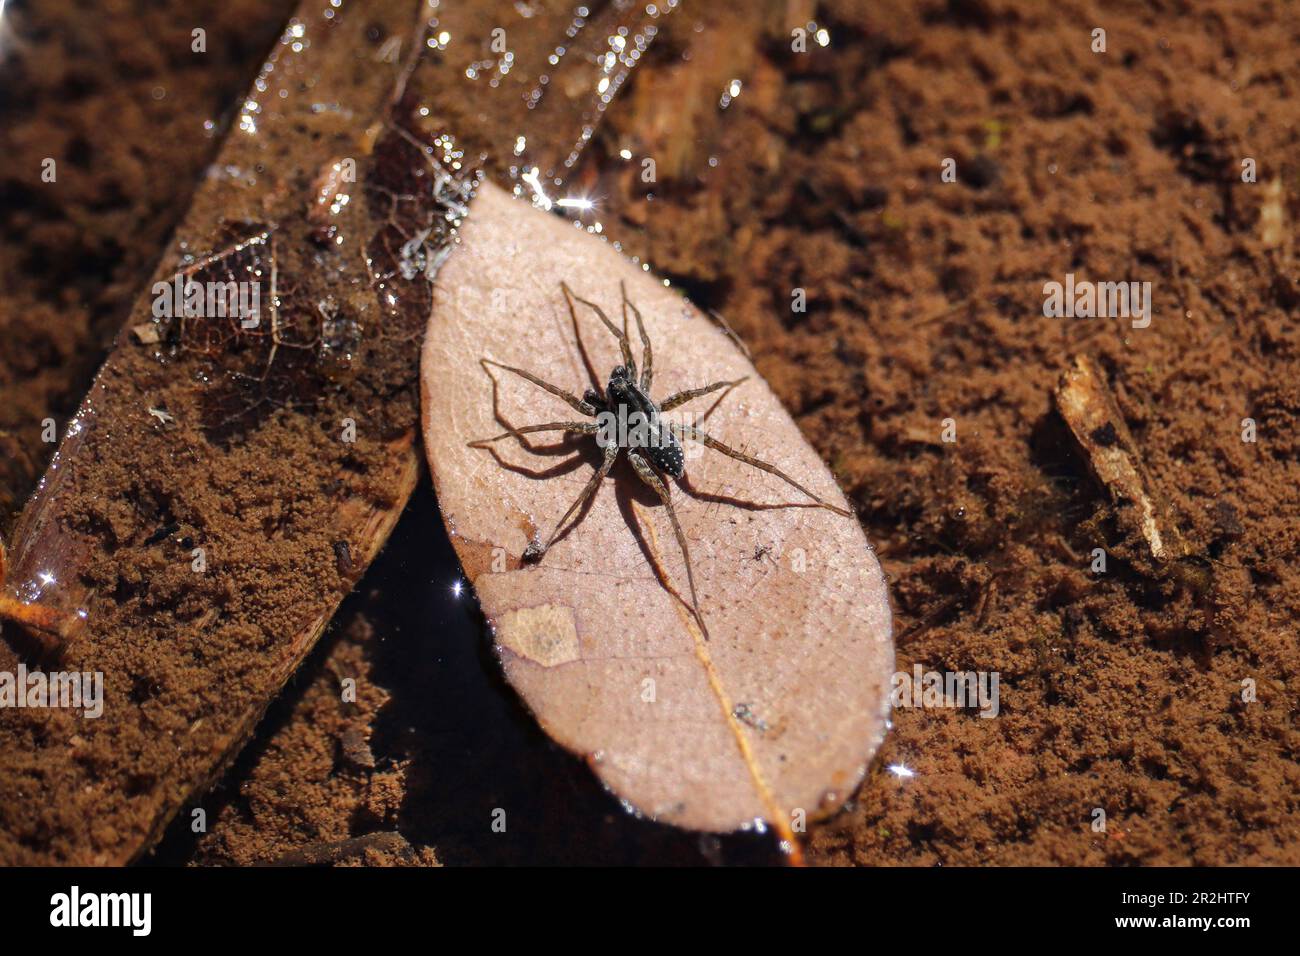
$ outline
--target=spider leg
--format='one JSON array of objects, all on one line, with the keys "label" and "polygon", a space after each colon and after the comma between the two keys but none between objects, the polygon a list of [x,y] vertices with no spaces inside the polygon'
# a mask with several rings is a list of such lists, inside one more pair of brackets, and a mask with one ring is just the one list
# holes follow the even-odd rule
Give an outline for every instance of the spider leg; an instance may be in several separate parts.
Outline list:
[{"label": "spider leg", "polygon": [[657,493],[666,508],[685,562],[693,612],[706,639],[708,639],[708,632],[699,606],[693,574],[692,564],[686,539],[678,521],[667,486],[642,456],[634,451],[629,451],[628,456],[638,476]]},{"label": "spider leg", "polygon": [[593,303],[578,296],[568,287],[567,283],[561,282],[561,287],[568,299],[582,303],[594,311],[603,323],[618,340],[622,356],[630,377],[635,380],[636,376],[636,368],[627,335],[619,330],[606,315],[600,307]]},{"label": "spider leg", "polygon": [[603,462],[591,478],[581,493],[564,514],[544,543],[530,542],[523,554],[523,560],[538,561],[547,552],[571,516],[581,508],[585,502],[591,498],[612,467],[617,457],[619,446],[613,442],[605,445]]},{"label": "spider leg", "polygon": [[486,369],[489,364],[512,372],[563,400],[580,413],[595,417],[596,409],[588,402],[580,399],[571,393],[547,382],[527,371],[486,358],[481,358],[480,363]]},{"label": "spider leg", "polygon": [[668,411],[680,406],[694,399],[726,387],[735,387],[747,380],[749,376],[745,376],[739,379],[728,381],[719,381],[699,388],[683,390],[665,399],[660,405],[660,411]]},{"label": "spider leg", "polygon": [[670,423],[669,427],[677,433],[679,438],[690,438],[727,456],[774,475],[780,478],[812,499],[821,507],[846,517],[852,517],[851,512],[831,504],[816,495],[772,464],[744,454],[714,439],[703,431],[693,426]]},{"label": "spider leg", "polygon": [[[580,357],[589,377],[591,384],[590,391],[603,400],[604,395],[602,382],[594,366],[579,325],[573,301],[566,296],[566,302],[568,309],[574,338]],[[584,395],[585,400],[590,401],[590,395]],[[540,285],[535,280],[533,285]]]},{"label": "spider leg", "polygon": [[261,376],[255,379],[251,375],[246,377],[261,384],[265,383],[270,375],[281,342],[279,330],[278,309],[276,304],[278,300],[277,280],[278,270],[277,260],[272,246],[270,260],[270,301],[271,305],[270,332],[271,347]]},{"label": "spider leg", "polygon": [[488,438],[474,440],[467,443],[467,447],[484,448],[489,444],[510,437],[516,437],[529,452],[536,449],[521,436],[525,434],[550,431],[560,431],[578,434],[593,435],[598,433],[600,426],[594,422],[555,422],[512,428],[504,433]]},{"label": "spider leg", "polygon": [[651,388],[653,373],[653,357],[651,344],[643,322],[642,314],[638,307],[628,299],[624,282],[620,280],[620,289],[622,297],[622,303],[624,330],[624,338],[627,334],[627,315],[629,306],[635,316],[640,338],[643,344],[643,365],[641,375],[641,387],[648,395]]}]

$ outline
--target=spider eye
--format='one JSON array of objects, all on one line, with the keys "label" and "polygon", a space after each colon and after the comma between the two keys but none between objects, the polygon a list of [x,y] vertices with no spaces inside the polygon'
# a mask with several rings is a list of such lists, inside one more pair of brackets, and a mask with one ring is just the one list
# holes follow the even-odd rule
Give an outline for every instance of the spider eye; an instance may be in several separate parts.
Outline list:
[{"label": "spider eye", "polygon": [[625,366],[619,365],[614,368],[611,374],[611,378],[620,379],[625,379],[627,376],[627,370]]}]

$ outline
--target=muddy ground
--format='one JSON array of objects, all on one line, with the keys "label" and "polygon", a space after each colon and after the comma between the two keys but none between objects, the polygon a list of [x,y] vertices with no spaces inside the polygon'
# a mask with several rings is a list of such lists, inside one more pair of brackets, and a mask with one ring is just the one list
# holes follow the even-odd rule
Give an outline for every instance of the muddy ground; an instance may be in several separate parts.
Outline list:
[{"label": "muddy ground", "polygon": [[[601,196],[608,233],[729,323],[849,493],[892,581],[900,669],[998,671],[1001,714],[986,721],[970,710],[904,709],[853,805],[810,835],[809,859],[825,864],[1203,864],[1300,862],[1296,712],[1300,386],[1297,379],[1296,138],[1300,21],[1284,5],[1214,3],[1136,11],[1130,5],[1025,3],[775,4],[741,21],[676,12],[587,153],[578,182]],[[195,864],[247,863],[378,831],[399,830],[414,850],[382,845],[354,858],[376,862],[758,862],[779,860],[764,837],[698,838],[632,819],[538,731],[500,679],[470,600],[452,593],[457,570],[427,487],[419,490],[385,552],[211,797],[207,835],[173,829],[154,859]],[[0,452],[0,500],[7,530],[53,448],[40,442],[41,419],[70,415],[160,252],[289,5],[98,3],[7,12],[21,32],[4,36],[0,188]],[[1052,406],[1052,392],[1070,357],[1086,351],[1102,363],[1157,489],[1210,578],[1200,590],[1161,574],[1097,480]],[[1154,315],[1144,330],[1118,318],[1044,318],[1043,284],[1065,278],[1150,281]],[[829,45],[791,52],[789,27],[812,20],[828,31]],[[657,158],[658,182],[648,185],[616,157],[621,148]],[[50,189],[38,177],[45,156],[80,172]],[[211,53],[199,63],[189,54],[191,20],[207,25]],[[511,808],[510,834],[493,834],[486,823],[494,806]],[[359,679],[358,705],[339,703],[339,677]],[[1242,442],[1242,418],[1255,419],[1258,441]],[[1089,569],[1097,547],[1107,550],[1106,574]],[[742,91],[725,109],[719,101],[733,78]],[[1094,27],[1106,29],[1106,52],[1092,52]],[[941,181],[944,159],[956,160],[957,182]],[[1245,158],[1255,159],[1257,182],[1241,182]],[[794,289],[806,290],[807,311],[791,310]],[[957,442],[941,441],[944,419],[953,419]]]}]

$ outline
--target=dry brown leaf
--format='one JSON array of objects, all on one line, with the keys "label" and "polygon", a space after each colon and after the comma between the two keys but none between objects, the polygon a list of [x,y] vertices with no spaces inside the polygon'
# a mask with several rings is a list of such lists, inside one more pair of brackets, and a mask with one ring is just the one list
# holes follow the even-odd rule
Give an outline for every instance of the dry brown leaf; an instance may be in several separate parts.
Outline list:
[{"label": "dry brown leaf", "polygon": [[[512,438],[485,450],[466,443],[502,432],[502,420],[513,426],[579,418],[566,403],[499,369],[499,419],[494,415],[493,380],[479,363],[481,356],[516,365],[580,395],[589,382],[560,282],[619,320],[619,280],[642,311],[654,346],[654,398],[715,381],[751,376],[698,424],[717,439],[774,463],[832,504],[848,505],[826,467],[742,353],[697,310],[601,241],[488,185],[475,200],[460,243],[438,277],[422,368],[426,446],[443,516],[489,621],[507,677],[554,740],[583,756],[614,793],[647,815],[695,830],[729,831],[763,818],[785,833],[800,811],[812,818],[836,809],[856,787],[885,732],[893,657],[890,614],[882,572],[856,520],[811,507],[740,507],[726,499],[762,505],[806,505],[808,499],[778,479],[697,445],[687,445],[686,479],[671,489],[690,549],[709,640],[703,639],[690,611],[684,564],[663,506],[622,459],[591,504],[537,566],[519,560],[534,533],[548,534],[590,477],[599,454],[592,437],[529,436],[546,454],[531,453]],[[620,359],[616,341],[590,312],[578,306],[578,330],[602,382]],[[702,415],[721,392],[682,408]]]}]

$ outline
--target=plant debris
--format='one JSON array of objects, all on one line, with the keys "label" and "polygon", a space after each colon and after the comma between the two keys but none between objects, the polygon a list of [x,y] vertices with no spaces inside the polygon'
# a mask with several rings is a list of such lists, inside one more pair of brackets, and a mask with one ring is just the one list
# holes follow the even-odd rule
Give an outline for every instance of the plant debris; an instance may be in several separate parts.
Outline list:
[{"label": "plant debris", "polygon": [[[484,185],[456,250],[439,277],[422,363],[425,443],[443,517],[492,629],[506,675],[552,738],[585,758],[607,786],[642,813],[686,828],[727,832],[763,819],[787,835],[793,820],[830,814],[851,794],[884,734],[893,661],[888,600],[878,564],[856,520],[816,507],[779,479],[721,455],[693,456],[671,492],[695,562],[695,578],[711,638],[706,642],[691,611],[684,565],[659,499],[620,465],[537,566],[520,563],[537,529],[552,526],[586,481],[596,450],[591,440],[575,444],[543,438],[470,448],[472,439],[564,416],[566,405],[514,376],[486,377],[479,357],[527,368],[541,378],[582,390],[591,367],[608,370],[620,360],[617,343],[604,327],[571,315],[560,282],[617,315],[620,279],[642,313],[653,343],[656,388],[665,393],[752,376],[706,414],[709,434],[765,458],[843,508],[846,504],[826,468],[745,357],[709,319],[598,240]],[[752,560],[761,543],[771,548],[771,561]]]},{"label": "plant debris", "polygon": [[[158,342],[137,334],[121,336],[60,444],[54,465],[15,527],[10,585],[20,589],[40,586],[42,601],[64,613],[85,611],[87,638],[63,643],[60,667],[104,674],[104,716],[79,723],[60,711],[0,711],[0,858],[11,863],[122,863],[141,856],[185,802],[201,795],[314,644],[356,577],[340,575],[331,541],[350,540],[353,575],[373,560],[417,481],[415,341],[428,312],[428,280],[423,276],[408,283],[389,272],[386,238],[419,218],[427,228],[446,212],[429,189],[392,179],[424,162],[417,149],[390,128],[401,120],[402,64],[379,65],[356,56],[377,24],[415,49],[425,27],[407,0],[383,0],[359,15],[326,17],[314,6],[283,37],[243,109],[249,120],[226,140],[216,170],[260,169],[255,181],[231,182],[224,173],[205,179],[155,279],[170,283],[198,248],[230,251],[200,258],[192,273],[221,266],[217,278],[268,282],[268,320],[255,341],[228,315],[157,322]],[[339,207],[339,241],[328,251],[274,237],[305,230],[314,197],[295,172],[341,154],[356,156],[368,198]],[[319,374],[304,349],[278,348],[316,341],[310,303],[330,299],[370,330],[356,350],[357,368],[346,378]],[[158,312],[148,285],[127,328]],[[319,113],[311,108],[318,97],[350,105],[347,111]],[[22,796],[37,791],[62,793],[61,801],[35,802]],[[265,241],[229,245],[229,235],[251,232]],[[142,408],[165,427],[140,428]],[[0,645],[0,665],[14,663],[14,650]],[[170,541],[180,527],[192,529],[189,542]],[[387,198],[400,193],[404,207],[396,212]],[[368,129],[375,122],[389,131],[376,139]],[[292,382],[292,402],[277,389]]]},{"label": "plant debris", "polygon": [[1150,476],[1106,380],[1105,373],[1093,358],[1082,354],[1075,357],[1063,375],[1055,393],[1056,405],[1085,454],[1094,473],[1119,508],[1136,510],[1136,524],[1153,557],[1157,562],[1166,563],[1188,556],[1190,550],[1176,524],[1169,515],[1168,507],[1153,487]]}]

